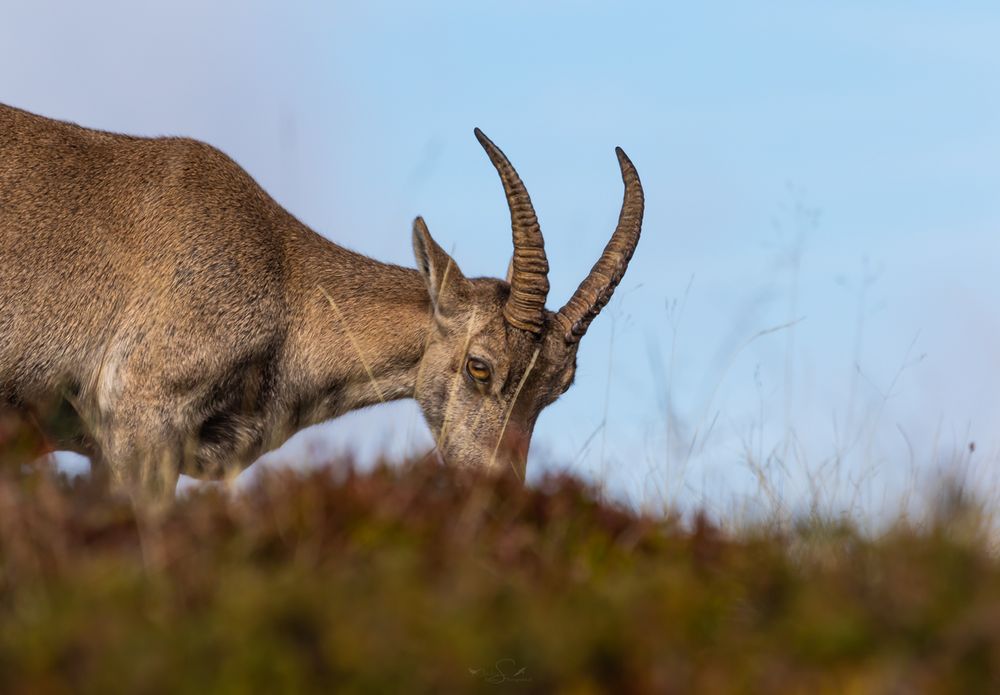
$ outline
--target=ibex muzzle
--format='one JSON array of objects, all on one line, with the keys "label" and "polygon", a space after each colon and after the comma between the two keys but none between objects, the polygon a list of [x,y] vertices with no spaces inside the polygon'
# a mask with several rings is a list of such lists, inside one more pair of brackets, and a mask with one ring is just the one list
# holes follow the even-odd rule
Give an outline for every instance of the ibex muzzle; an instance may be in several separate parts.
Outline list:
[{"label": "ibex muzzle", "polygon": [[[381,401],[412,397],[419,401],[443,458],[454,465],[512,470],[522,476],[536,416],[572,384],[578,342],[621,280],[639,238],[644,198],[636,171],[620,148],[617,152],[626,189],[619,224],[597,263],[566,305],[556,313],[546,310],[548,264],[541,233],[527,190],[503,153],[477,129],[475,133],[500,175],[511,211],[514,252],[506,280],[467,277],[431,237],[422,219],[414,222],[413,241],[419,272],[378,262],[329,242],[307,228],[276,203],[234,162],[209,145],[183,138],[139,138],[99,132],[0,105],[0,403],[33,413],[58,413],[54,445],[84,452],[119,485],[147,494],[170,492],[180,472],[210,479],[240,469],[302,427]],[[64,427],[69,412],[75,426]]]}]

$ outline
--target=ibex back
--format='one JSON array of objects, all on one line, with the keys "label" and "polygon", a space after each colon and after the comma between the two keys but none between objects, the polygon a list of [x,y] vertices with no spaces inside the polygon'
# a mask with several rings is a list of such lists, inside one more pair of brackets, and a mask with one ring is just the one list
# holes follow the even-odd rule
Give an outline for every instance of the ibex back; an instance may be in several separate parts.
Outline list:
[{"label": "ibex back", "polygon": [[566,305],[558,313],[545,310],[548,266],[538,223],[524,185],[502,152],[477,129],[476,135],[500,175],[511,211],[514,251],[506,279],[466,278],[417,217],[412,232],[418,271],[378,262],[333,244],[307,228],[268,196],[240,166],[211,146],[185,138],[140,138],[95,131],[0,105],[0,403],[35,415],[57,447],[82,451],[118,485],[147,495],[170,494],[180,472],[211,479],[244,467],[301,428],[370,404],[401,398],[418,400],[444,460],[455,465],[502,468],[523,475],[529,442],[538,413],[572,384],[578,342],[619,283],[639,238],[644,198],[635,169],[621,150],[617,150],[626,190],[619,224],[598,262]]}]

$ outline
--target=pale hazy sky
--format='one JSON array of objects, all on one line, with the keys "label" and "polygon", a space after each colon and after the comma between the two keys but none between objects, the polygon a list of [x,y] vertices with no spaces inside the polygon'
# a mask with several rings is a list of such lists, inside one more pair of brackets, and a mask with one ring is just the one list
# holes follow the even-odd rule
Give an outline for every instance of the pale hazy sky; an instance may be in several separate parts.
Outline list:
[{"label": "pale hazy sky", "polygon": [[[1000,284],[995,269],[1000,253],[1000,6],[992,2],[932,2],[363,3],[360,10],[316,2],[55,2],[7,3],[0,26],[0,102],[123,133],[192,135],[220,147],[247,168],[281,204],[330,239],[384,260],[412,265],[408,228],[419,213],[468,275],[502,275],[510,254],[509,223],[500,184],[471,132],[478,125],[507,152],[530,188],[547,239],[554,308],[562,304],[597,257],[616,221],[622,193],[613,150],[619,144],[632,156],[646,188],[647,208],[643,237],[626,279],[583,343],[576,386],[540,418],[533,449],[533,472],[561,463],[633,497],[728,505],[735,496],[763,499],[753,467],[759,463],[775,482],[771,493],[794,505],[810,497],[809,475],[843,500],[877,506],[903,489],[912,466],[927,471],[975,441],[971,464],[981,473],[1000,463]],[[385,443],[395,453],[430,441],[415,405],[396,403],[307,432],[275,458],[288,459],[357,447],[368,458]],[[794,327],[753,337],[799,317]]]}]

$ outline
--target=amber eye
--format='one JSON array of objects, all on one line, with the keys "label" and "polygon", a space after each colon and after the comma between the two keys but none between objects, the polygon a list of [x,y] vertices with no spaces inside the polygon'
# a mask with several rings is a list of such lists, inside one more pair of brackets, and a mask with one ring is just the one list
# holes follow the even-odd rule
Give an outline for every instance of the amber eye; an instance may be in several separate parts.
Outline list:
[{"label": "amber eye", "polygon": [[490,380],[491,372],[489,365],[483,361],[473,357],[467,359],[466,368],[467,372],[475,381],[482,383],[486,383]]}]

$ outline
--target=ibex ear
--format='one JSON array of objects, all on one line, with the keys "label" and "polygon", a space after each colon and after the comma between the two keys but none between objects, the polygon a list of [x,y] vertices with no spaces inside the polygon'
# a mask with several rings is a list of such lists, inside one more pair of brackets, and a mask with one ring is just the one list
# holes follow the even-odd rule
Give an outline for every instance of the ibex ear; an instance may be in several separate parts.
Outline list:
[{"label": "ibex ear", "polygon": [[413,245],[417,266],[427,285],[432,305],[436,313],[445,317],[455,304],[455,299],[459,298],[467,281],[454,261],[432,238],[422,218],[418,217],[414,220],[413,231]]},{"label": "ibex ear", "polygon": [[507,267],[506,275],[505,279],[508,284],[510,284],[512,280],[514,267],[514,261],[513,255]]}]

